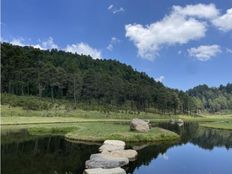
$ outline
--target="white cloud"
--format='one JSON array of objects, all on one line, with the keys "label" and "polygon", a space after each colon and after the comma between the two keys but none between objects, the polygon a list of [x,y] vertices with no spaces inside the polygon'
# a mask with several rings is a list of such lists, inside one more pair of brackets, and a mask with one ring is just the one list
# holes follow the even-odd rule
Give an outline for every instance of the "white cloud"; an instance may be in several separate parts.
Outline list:
[{"label": "white cloud", "polygon": [[112,11],[114,15],[115,14],[117,13],[124,12],[125,11],[123,7],[119,7],[121,8],[115,9]]},{"label": "white cloud", "polygon": [[49,37],[48,40],[41,42],[40,40],[39,43],[35,44],[29,43],[24,38],[20,37],[21,38],[14,38],[10,41],[5,41],[11,43],[12,45],[25,46],[29,46],[43,50],[50,49],[57,49],[59,48],[57,44],[55,44],[52,37]]},{"label": "white cloud", "polygon": [[[68,52],[81,54],[88,55],[95,59],[99,58],[100,59],[102,58],[101,53],[102,52],[98,50],[89,46],[88,44],[82,42],[80,43],[68,45],[63,49],[58,46],[54,41],[52,37],[50,37],[46,40],[44,41],[38,40],[38,43],[30,43],[23,38],[21,37],[19,38],[15,38],[10,41],[1,38],[1,41],[11,43],[12,45],[25,46],[29,46],[43,50],[52,49],[60,49]],[[114,37],[113,36],[111,42],[113,43],[118,42],[118,39]]]},{"label": "white cloud", "polygon": [[120,42],[120,40],[115,37],[112,37],[110,42],[108,46],[107,47],[108,50],[111,51],[113,50],[114,45]]},{"label": "white cloud", "polygon": [[114,14],[121,13],[119,12],[123,12],[126,10],[122,7],[116,7],[112,4],[110,5],[109,5],[107,9],[113,13]]},{"label": "white cloud", "polygon": [[226,48],[226,52],[229,53],[231,53],[232,55],[232,49],[228,48]]},{"label": "white cloud", "polygon": [[54,43],[54,41],[52,37],[49,37],[47,41],[42,42],[41,46],[42,44],[42,48],[47,49],[58,49],[58,45]]},{"label": "white cloud", "polygon": [[162,75],[159,77],[155,78],[155,81],[160,82],[164,82],[162,81],[166,78]]},{"label": "white cloud", "polygon": [[216,8],[215,4],[203,4],[199,3],[194,5],[178,6],[176,5],[172,6],[170,14],[166,15],[163,19],[160,20],[145,26],[140,24],[128,24],[124,26],[126,31],[125,36],[134,43],[138,50],[138,56],[145,59],[152,61],[159,55],[159,51],[165,46],[169,46],[177,44],[185,44],[191,41],[200,39],[204,37],[209,26],[208,23],[211,23],[219,29],[223,31],[232,31],[232,8],[228,9],[226,13],[222,15],[220,14],[220,10]]},{"label": "white cloud", "polygon": [[25,46],[24,42],[23,44],[24,40],[23,38],[15,38],[10,41],[10,42],[12,45]]},{"label": "white cloud", "polygon": [[194,57],[201,61],[206,61],[212,58],[213,57],[214,57],[219,53],[221,52],[221,49],[219,45],[202,45],[196,48],[191,48],[187,50],[190,56]]},{"label": "white cloud", "polygon": [[230,8],[230,10],[229,8],[225,14],[218,17],[213,20],[212,21],[213,24],[221,30],[224,31],[229,31],[231,30],[232,32],[232,8]]},{"label": "white cloud", "polygon": [[164,160],[168,160],[169,158],[167,154],[161,154],[161,156]]},{"label": "white cloud", "polygon": [[219,11],[215,6],[214,4],[203,4],[199,3],[201,4],[191,5],[186,5],[185,7],[177,6],[173,6],[172,8],[174,13],[184,16],[189,16],[201,18],[211,19],[217,17],[219,15]]},{"label": "white cloud", "polygon": [[66,46],[65,51],[73,53],[88,55],[90,55],[92,58],[97,59],[97,58],[100,59],[102,58],[101,53],[101,51],[97,50],[98,49],[92,48],[92,47],[85,43],[82,42],[80,43],[69,45],[67,45],[67,48]]},{"label": "white cloud", "polygon": [[178,52],[179,55],[183,53],[182,52],[180,49]]},{"label": "white cloud", "polygon": [[193,18],[187,18],[175,13],[171,13],[170,15],[165,17],[160,21],[158,21],[146,26],[139,24],[129,24],[125,26],[126,32],[126,36],[134,43],[138,50],[138,55],[142,58],[149,60],[153,60],[158,54],[161,47],[166,45],[183,44],[187,43],[192,40],[196,40],[201,38],[205,36],[206,28],[206,24],[197,20]]},{"label": "white cloud", "polygon": [[110,5],[109,5],[107,9],[110,10],[115,6],[112,4]]}]

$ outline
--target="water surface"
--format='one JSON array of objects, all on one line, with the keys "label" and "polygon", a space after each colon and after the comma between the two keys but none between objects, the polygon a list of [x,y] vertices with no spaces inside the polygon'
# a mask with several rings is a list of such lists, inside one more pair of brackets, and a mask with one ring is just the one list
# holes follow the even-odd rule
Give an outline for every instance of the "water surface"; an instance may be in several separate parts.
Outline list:
[{"label": "water surface", "polygon": [[[125,167],[125,168],[128,173],[139,174],[193,174],[232,174],[232,131],[226,131],[204,128],[200,128],[197,123],[187,123],[181,127],[175,124],[162,123],[157,125],[159,126],[174,131],[181,135],[181,139],[179,142],[159,143],[151,145],[131,145],[138,149],[138,159],[134,162]],[[84,169],[84,164],[91,154],[98,152],[98,145],[91,145],[74,143],[66,141],[63,137],[57,136],[53,136],[51,137],[39,137],[21,142],[7,143],[1,145],[2,154],[1,154],[2,174],[74,174],[82,174]],[[25,132],[22,136],[28,136]],[[10,138],[11,134],[6,136]]]}]

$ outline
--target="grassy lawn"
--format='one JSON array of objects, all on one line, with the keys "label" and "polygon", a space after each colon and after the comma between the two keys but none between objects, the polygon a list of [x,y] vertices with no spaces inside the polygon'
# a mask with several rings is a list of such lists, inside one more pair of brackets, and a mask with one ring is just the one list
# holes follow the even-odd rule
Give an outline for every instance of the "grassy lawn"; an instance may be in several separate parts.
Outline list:
[{"label": "grassy lawn", "polygon": [[55,108],[47,110],[35,111],[37,110],[26,110],[21,107],[11,107],[8,105],[1,105],[1,113],[2,117],[12,117],[16,116],[23,117],[72,117],[90,119],[131,119],[135,117],[138,118],[150,119],[159,118],[163,119],[164,118],[169,119],[173,117],[175,116],[173,116],[156,114],[153,113],[141,112],[139,114],[136,112],[127,112],[123,111],[113,112],[105,112],[93,110],[84,110],[82,109],[68,110],[63,107]]},{"label": "grassy lawn", "polygon": [[210,128],[223,129],[232,130],[232,121],[221,121],[219,122],[214,122],[208,123],[200,124],[201,126]]},{"label": "grassy lawn", "polygon": [[[6,140],[2,137],[8,133],[6,132],[19,131],[23,129],[27,129],[29,133],[29,138],[35,136],[58,135],[66,136],[66,138],[77,140],[92,141],[103,141],[106,139],[119,139],[130,142],[137,142],[142,141],[146,142],[150,141],[171,140],[180,137],[175,133],[158,128],[154,128],[147,134],[129,131],[129,123],[132,118],[137,118],[148,119],[152,122],[165,122],[171,119],[182,119],[185,121],[194,121],[201,122],[201,126],[224,129],[232,129],[232,115],[213,115],[195,116],[177,115],[173,116],[148,113],[133,114],[118,112],[105,113],[98,111],[88,111],[79,109],[70,111],[59,109],[60,110],[38,111],[33,111],[25,110],[20,107],[10,107],[7,105],[1,105],[1,128],[2,140]],[[17,135],[15,139],[19,139]]]},{"label": "grassy lawn", "polygon": [[[53,124],[61,123],[59,124],[66,123],[72,123],[91,122],[123,122],[127,123],[128,122],[133,118],[138,118],[135,114],[134,117],[129,118],[131,119],[126,118],[122,119],[112,118],[100,118],[92,117],[94,118],[70,117],[71,116],[60,117],[56,116],[52,117],[32,116],[2,116],[1,119],[1,125],[11,125],[30,124],[50,124],[55,123]],[[185,121],[207,122],[224,121],[232,121],[232,117],[230,116],[211,116],[193,117],[180,115],[180,116],[171,117],[177,119],[179,118],[184,120]],[[167,117],[162,118],[153,116],[155,117],[151,119],[148,119],[152,122],[165,122],[170,120],[171,118],[167,118]]]},{"label": "grassy lawn", "polygon": [[1,125],[11,125],[16,124],[14,125],[27,124],[52,124],[52,123],[56,124],[61,123],[59,124],[66,123],[71,123],[88,122],[120,122],[127,121],[129,120],[121,119],[94,119],[96,118],[90,119],[74,117],[49,117],[33,116],[29,117],[19,116],[13,116],[11,117],[1,117]]},{"label": "grassy lawn", "polygon": [[[28,136],[25,138],[33,138],[33,136],[61,135],[64,135],[67,139],[74,140],[93,142],[101,142],[107,139],[117,139],[122,140],[128,142],[150,142],[161,141],[176,140],[180,136],[173,132],[159,128],[153,128],[147,133],[143,133],[133,132],[129,130],[129,125],[121,124],[105,123],[95,122],[93,123],[74,123],[52,124],[38,124],[16,125],[7,125],[1,126],[2,135],[2,142],[9,142],[18,141],[19,137],[17,133],[24,129],[28,130]],[[16,136],[8,140],[6,134],[14,132]]]},{"label": "grassy lawn", "polygon": [[178,139],[179,137],[180,136],[175,133],[164,129],[158,128],[153,128],[147,133],[141,133],[129,130],[129,126],[127,125],[114,124],[104,123],[84,123],[80,124],[79,129],[73,131],[66,134],[65,136],[66,138],[71,140],[86,141],[101,142],[107,139],[115,139],[122,140],[128,142],[153,142],[157,141],[174,140]]}]

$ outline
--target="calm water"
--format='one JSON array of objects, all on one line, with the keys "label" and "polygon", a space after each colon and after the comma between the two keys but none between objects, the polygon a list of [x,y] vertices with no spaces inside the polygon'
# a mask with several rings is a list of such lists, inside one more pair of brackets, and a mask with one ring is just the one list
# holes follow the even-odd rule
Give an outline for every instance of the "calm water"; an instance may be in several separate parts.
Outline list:
[{"label": "calm water", "polygon": [[[198,124],[190,123],[180,127],[178,125],[164,124],[159,124],[158,126],[174,131],[181,135],[181,141],[177,142],[148,145],[131,145],[138,149],[139,155],[136,161],[125,167],[128,173],[139,174],[211,174],[232,174],[232,131],[224,131],[212,129],[199,128]],[[91,154],[98,152],[98,145],[87,145],[68,142],[61,137],[51,137],[39,138],[32,140],[19,143],[10,143],[1,145],[2,154],[1,152],[2,174],[81,174],[84,169],[84,164]]]}]

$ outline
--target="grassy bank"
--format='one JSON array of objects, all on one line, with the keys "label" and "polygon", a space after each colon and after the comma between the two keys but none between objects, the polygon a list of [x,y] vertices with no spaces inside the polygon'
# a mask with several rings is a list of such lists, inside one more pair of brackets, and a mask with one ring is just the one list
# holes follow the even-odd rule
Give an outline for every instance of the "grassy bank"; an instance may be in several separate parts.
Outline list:
[{"label": "grassy bank", "polygon": [[209,128],[222,129],[228,130],[232,130],[232,121],[221,121],[219,122],[214,122],[201,124],[201,126]]},{"label": "grassy bank", "polygon": [[114,124],[102,123],[94,124],[96,123],[82,123],[77,130],[70,132],[65,135],[66,138],[71,140],[86,141],[101,142],[107,139],[115,139],[122,140],[128,142],[153,142],[157,141],[174,140],[180,138],[178,137],[180,136],[173,132],[159,128],[153,128],[147,133],[141,133],[129,130],[129,126],[127,125]]},{"label": "grassy bank", "polygon": [[133,132],[129,131],[129,123],[132,118],[137,118],[148,119],[152,122],[166,122],[171,120],[169,119],[182,119],[185,121],[196,121],[201,123],[203,127],[208,127],[224,129],[231,129],[232,115],[206,115],[200,116],[172,115],[163,115],[141,112],[139,114],[122,112],[109,112],[107,113],[99,111],[92,111],[79,109],[71,110],[62,109],[62,107],[45,110],[35,111],[37,110],[28,110],[21,107],[14,107],[7,105],[1,105],[1,126],[2,140],[6,142],[17,140],[23,140],[23,138],[19,138],[17,132],[12,140],[6,139],[7,132],[20,131],[23,129],[27,129],[29,135],[25,138],[32,138],[35,136],[60,135],[65,136],[70,139],[89,141],[102,141],[106,139],[119,139],[130,142],[132,141],[136,142],[143,141],[155,141],[170,140],[178,138],[178,135],[172,132],[157,128],[152,129],[149,133],[145,134]]},{"label": "grassy bank", "polygon": [[[173,132],[159,128],[153,128],[147,133],[143,133],[133,132],[129,130],[129,124],[121,124],[105,123],[95,122],[93,123],[74,123],[52,124],[38,124],[16,125],[8,125],[2,126],[2,139],[3,143],[7,143],[19,140],[22,130],[28,130],[26,137],[24,131],[22,140],[28,139],[38,136],[58,135],[62,135],[71,140],[85,141],[92,142],[101,142],[107,139],[117,139],[122,140],[128,142],[154,142],[161,141],[176,140],[180,136]],[[7,135],[13,133],[14,137],[8,140]]]}]

